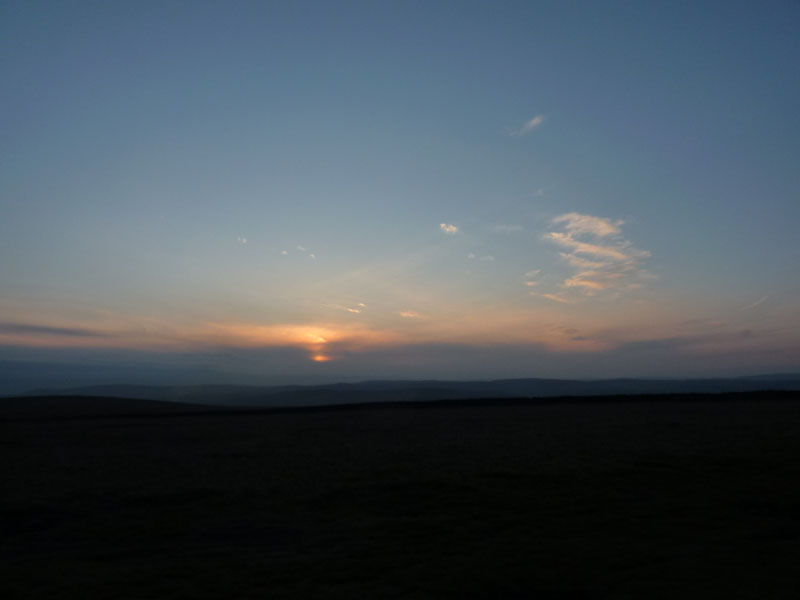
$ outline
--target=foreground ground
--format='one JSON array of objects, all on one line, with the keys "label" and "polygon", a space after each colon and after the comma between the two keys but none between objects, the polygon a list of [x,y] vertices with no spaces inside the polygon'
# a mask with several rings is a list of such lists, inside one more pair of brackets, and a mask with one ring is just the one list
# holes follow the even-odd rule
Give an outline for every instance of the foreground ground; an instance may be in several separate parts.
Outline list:
[{"label": "foreground ground", "polygon": [[150,407],[134,415],[134,405],[101,419],[85,406],[73,416],[46,403],[32,410],[0,410],[0,580],[5,598],[247,598],[256,597],[515,598],[797,598],[800,592],[800,402],[767,395],[718,401],[569,402],[539,405],[395,407],[252,414],[179,414]]}]

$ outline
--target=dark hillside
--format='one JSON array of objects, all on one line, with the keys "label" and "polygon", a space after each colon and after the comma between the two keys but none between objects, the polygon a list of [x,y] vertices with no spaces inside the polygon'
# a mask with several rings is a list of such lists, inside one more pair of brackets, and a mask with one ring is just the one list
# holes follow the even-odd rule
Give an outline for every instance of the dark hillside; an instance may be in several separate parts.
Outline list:
[{"label": "dark hillside", "polygon": [[[199,412],[59,419],[1,421],[0,572],[5,598],[169,597],[178,598],[353,598],[792,598],[800,596],[800,397],[748,396],[674,399],[464,402],[314,408],[304,410]],[[47,400],[38,414],[53,414]]]},{"label": "dark hillside", "polygon": [[194,410],[203,410],[208,411],[209,407],[158,401],[111,397],[93,396],[37,396],[18,398],[0,398],[0,420],[13,419],[78,419],[87,417],[153,415],[172,414],[181,414]]}]

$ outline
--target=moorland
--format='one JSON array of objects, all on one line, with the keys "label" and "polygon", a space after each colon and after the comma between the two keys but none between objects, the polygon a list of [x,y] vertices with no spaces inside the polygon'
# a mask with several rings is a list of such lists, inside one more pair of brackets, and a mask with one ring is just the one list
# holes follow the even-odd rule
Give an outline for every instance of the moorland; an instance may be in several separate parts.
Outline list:
[{"label": "moorland", "polygon": [[294,598],[482,598],[792,598],[800,596],[800,400],[796,392],[746,394],[548,399],[509,399],[251,410],[236,410],[108,398],[25,398],[0,400],[0,477],[0,575],[5,598]]}]

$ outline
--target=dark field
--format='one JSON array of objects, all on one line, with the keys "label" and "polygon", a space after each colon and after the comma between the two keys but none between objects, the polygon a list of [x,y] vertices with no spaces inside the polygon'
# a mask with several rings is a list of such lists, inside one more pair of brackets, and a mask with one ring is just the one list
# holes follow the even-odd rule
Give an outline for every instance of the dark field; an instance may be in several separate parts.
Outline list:
[{"label": "dark field", "polygon": [[800,592],[800,400],[785,394],[681,401],[653,400],[490,405],[485,403],[236,414],[228,412],[181,415],[172,409],[132,404],[107,416],[94,404],[71,414],[59,403],[20,406],[18,401],[0,401],[1,494],[0,499],[0,589],[4,598],[249,598],[253,597],[456,598],[798,598]]}]

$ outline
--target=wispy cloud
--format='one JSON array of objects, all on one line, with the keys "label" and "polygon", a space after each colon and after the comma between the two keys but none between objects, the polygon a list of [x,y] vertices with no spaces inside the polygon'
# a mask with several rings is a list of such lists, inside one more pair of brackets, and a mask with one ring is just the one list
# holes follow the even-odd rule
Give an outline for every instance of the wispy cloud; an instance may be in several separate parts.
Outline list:
[{"label": "wispy cloud", "polygon": [[524,285],[528,287],[533,287],[538,285],[538,281],[535,281],[535,278],[540,274],[541,270],[539,269],[535,269],[529,271],[524,274],[525,282],[524,280]]},{"label": "wispy cloud", "polygon": [[559,294],[530,292],[530,295],[535,296],[539,296],[549,300],[561,303],[568,304],[575,304],[576,300],[571,299]]},{"label": "wispy cloud", "polygon": [[404,318],[420,318],[421,316],[420,314],[414,311],[403,311],[399,313],[399,315]]},{"label": "wispy cloud", "polygon": [[741,309],[743,311],[749,310],[758,306],[765,302],[769,299],[769,296],[763,296],[763,297],[750,304],[746,306]]},{"label": "wispy cloud", "polygon": [[604,291],[613,291],[617,293],[641,287],[643,282],[655,278],[642,266],[645,259],[650,256],[650,252],[636,248],[622,236],[623,221],[572,212],[555,217],[552,221],[553,228],[563,231],[549,231],[544,238],[559,245],[568,250],[560,253],[561,258],[576,272],[561,283],[560,287],[567,293],[571,291],[584,296],[593,296]]},{"label": "wispy cloud", "polygon": [[509,135],[516,136],[521,136],[526,135],[533,131],[542,125],[545,119],[545,115],[539,114],[526,121],[522,126],[511,131]]},{"label": "wispy cloud", "polygon": [[[316,253],[310,251],[302,245],[297,245],[296,248],[299,252],[306,253],[307,258],[314,260],[318,259]],[[288,255],[288,251],[282,249],[281,254],[284,255]]]},{"label": "wispy cloud", "polygon": [[624,276],[620,273],[605,273],[598,271],[586,271],[567,279],[563,282],[563,286],[567,288],[573,287],[584,288],[590,290],[603,290],[612,286],[615,281]]},{"label": "wispy cloud", "polygon": [[546,237],[552,241],[571,249],[574,254],[578,254],[589,255],[607,260],[617,260],[622,261],[626,260],[629,256],[628,248],[624,244],[616,245],[606,245],[586,242],[575,239],[574,234],[559,232],[550,232]]},{"label": "wispy cloud", "polygon": [[456,225],[445,223],[440,223],[440,228],[443,233],[450,235],[454,235],[459,233],[459,229]]},{"label": "wispy cloud", "polygon": [[701,331],[716,330],[727,325],[725,321],[711,318],[694,318],[679,322],[676,326],[681,329],[687,329],[693,331]]},{"label": "wispy cloud", "polygon": [[288,255],[288,251],[284,249],[285,250],[281,250],[280,253],[281,255],[286,256]]},{"label": "wispy cloud", "polygon": [[108,337],[109,333],[82,328],[63,327],[39,325],[27,323],[9,323],[0,323],[0,334],[10,334],[33,335],[73,337]]},{"label": "wispy cloud", "polygon": [[577,269],[587,270],[592,269],[600,269],[606,266],[604,262],[589,260],[573,254],[567,253],[560,253],[560,256],[572,266]]},{"label": "wispy cloud", "polygon": [[467,256],[468,259],[473,260],[477,260],[487,262],[491,262],[495,261],[495,260],[494,256],[490,255],[477,256],[475,253],[469,253]]},{"label": "wispy cloud", "polygon": [[349,306],[345,305],[333,304],[327,304],[321,305],[327,308],[348,312],[354,314],[361,314],[364,309],[368,306],[362,302],[357,303]]},{"label": "wispy cloud", "polygon": [[574,235],[583,234],[590,234],[601,237],[605,237],[613,235],[619,235],[621,232],[621,227],[625,222],[622,220],[616,220],[571,212],[555,217],[552,222],[555,224],[563,224],[567,232]]}]

